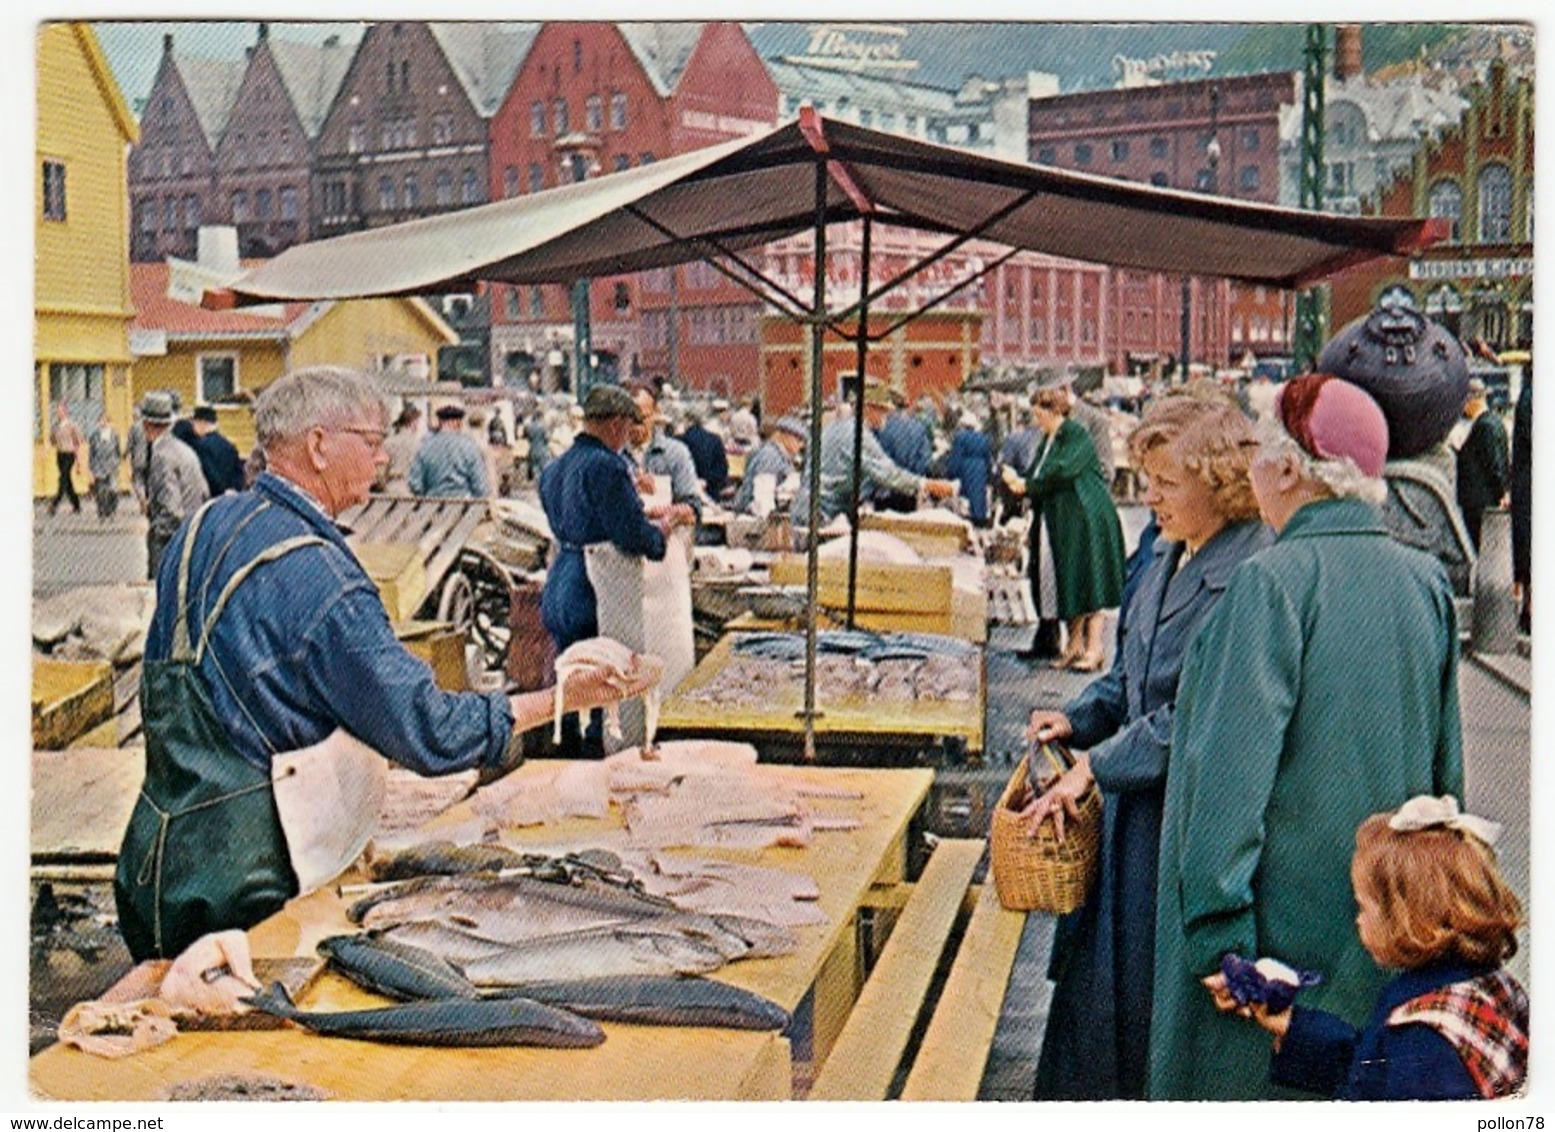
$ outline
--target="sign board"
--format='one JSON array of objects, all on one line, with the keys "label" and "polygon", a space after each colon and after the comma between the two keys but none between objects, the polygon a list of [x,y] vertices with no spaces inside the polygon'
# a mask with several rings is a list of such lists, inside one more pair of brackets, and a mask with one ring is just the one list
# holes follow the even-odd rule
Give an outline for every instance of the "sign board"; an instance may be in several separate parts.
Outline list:
[{"label": "sign board", "polygon": [[785,57],[786,61],[796,64],[858,70],[907,72],[918,68],[919,61],[903,58],[903,44],[908,34],[907,27],[879,24],[827,23],[811,25],[809,42],[803,55]]},{"label": "sign board", "polygon": [[1497,257],[1493,258],[1458,260],[1417,260],[1410,263],[1409,278],[1417,280],[1490,279],[1522,278],[1533,275],[1534,259],[1530,258]]}]

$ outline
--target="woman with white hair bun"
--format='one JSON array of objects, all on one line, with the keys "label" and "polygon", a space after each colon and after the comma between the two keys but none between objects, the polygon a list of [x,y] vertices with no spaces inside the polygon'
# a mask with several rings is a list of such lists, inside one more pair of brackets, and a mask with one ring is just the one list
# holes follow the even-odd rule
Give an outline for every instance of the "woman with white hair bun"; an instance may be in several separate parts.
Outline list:
[{"label": "woman with white hair bun", "polygon": [[1228,953],[1250,960],[1272,956],[1293,967],[1322,973],[1323,983],[1303,991],[1303,1004],[1353,1019],[1365,1018],[1386,979],[1355,935],[1349,871],[1353,832],[1369,814],[1396,808],[1415,794],[1461,796],[1463,784],[1454,603],[1445,571],[1437,559],[1391,539],[1379,513],[1389,428],[1378,404],[1359,387],[1325,374],[1309,374],[1284,384],[1256,443],[1251,468],[1253,491],[1276,542],[1234,571],[1222,599],[1196,636],[1183,663],[1162,818],[1148,1096],[1166,1100],[1293,1099],[1301,1095],[1269,1083],[1267,1041],[1254,1029],[1218,1013],[1200,982],[1217,973]]}]

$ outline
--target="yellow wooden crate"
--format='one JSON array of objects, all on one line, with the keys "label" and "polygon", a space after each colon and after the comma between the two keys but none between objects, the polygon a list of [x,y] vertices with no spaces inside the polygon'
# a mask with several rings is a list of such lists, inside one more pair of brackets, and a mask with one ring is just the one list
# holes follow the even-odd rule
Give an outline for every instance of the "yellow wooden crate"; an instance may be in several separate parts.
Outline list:
[{"label": "yellow wooden crate", "polygon": [[32,676],[32,727],[34,748],[48,750],[63,748],[78,736],[113,716],[113,689],[112,666],[106,662],[77,662],[34,657]]},{"label": "yellow wooden crate", "polygon": [[411,621],[396,626],[396,635],[411,653],[426,661],[432,668],[438,686],[448,691],[467,691],[469,687],[465,650],[466,636],[449,623],[432,621]]},{"label": "yellow wooden crate", "polygon": [[[864,629],[950,633],[953,626],[953,576],[949,566],[860,562],[858,566],[855,600],[855,623]],[[831,609],[847,608],[848,564],[845,560],[826,560],[819,563],[817,599],[821,606]],[[772,562],[769,575],[774,585],[806,585],[808,564],[802,555],[783,555]]]},{"label": "yellow wooden crate", "polygon": [[902,540],[926,558],[951,557],[965,552],[969,546],[970,536],[965,523],[940,521],[890,513],[866,513],[860,515],[859,530],[875,530],[890,534]]},{"label": "yellow wooden crate", "polygon": [[420,548],[414,544],[391,542],[363,542],[353,544],[353,548],[366,571],[377,587],[392,621],[399,623],[413,620],[425,597],[427,584],[425,565]]}]

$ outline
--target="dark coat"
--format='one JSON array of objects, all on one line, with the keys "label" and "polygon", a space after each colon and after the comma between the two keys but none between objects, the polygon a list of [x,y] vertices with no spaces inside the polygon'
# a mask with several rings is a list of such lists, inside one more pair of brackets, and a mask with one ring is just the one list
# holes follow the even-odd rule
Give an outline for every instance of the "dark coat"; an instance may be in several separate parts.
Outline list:
[{"label": "dark coat", "polygon": [[1509,453],[1505,426],[1496,412],[1487,409],[1475,419],[1457,455],[1457,499],[1465,521],[1477,550],[1483,510],[1496,506],[1506,494],[1509,486]]},{"label": "dark coat", "polygon": [[1085,430],[1076,421],[1065,419],[1040,453],[1027,482],[1027,493],[1036,514],[1046,521],[1053,552],[1058,614],[1063,620],[1118,606],[1122,597],[1124,556],[1121,524],[1093,445]]},{"label": "dark coat", "polygon": [[1525,379],[1514,412],[1509,482],[1513,568],[1513,580],[1526,585],[1531,577],[1531,510],[1533,431],[1532,418],[1532,377],[1530,373]]},{"label": "dark coat", "polygon": [[211,431],[202,437],[198,437],[194,446],[212,498],[219,496],[228,491],[244,491],[245,481],[243,461],[233,443],[218,431]]},{"label": "dark coat", "polygon": [[702,480],[708,496],[714,500],[719,500],[729,481],[729,466],[723,442],[720,438],[699,423],[688,428],[679,438],[690,451],[698,479]]},{"label": "dark coat", "polygon": [[946,477],[960,481],[959,494],[967,500],[972,521],[981,527],[987,524],[989,512],[988,486],[992,465],[991,449],[986,434],[971,428],[960,428],[954,435],[945,468]]},{"label": "dark coat", "polygon": [[1111,671],[1096,680],[1063,709],[1074,727],[1073,747],[1089,750],[1093,772],[1104,796],[1099,873],[1085,905],[1059,922],[1050,974],[1057,983],[1041,1052],[1036,1083],[1036,1099],[1143,1099],[1146,1085],[1156,898],[1157,851],[1179,673],[1187,647],[1222,594],[1235,567],[1273,542],[1270,529],[1255,520],[1227,526],[1178,570],[1183,544],[1157,542],[1150,564],[1143,569]]},{"label": "dark coat", "polygon": [[1180,677],[1160,841],[1149,1094],[1152,1100],[1231,1100],[1291,1097],[1269,1084],[1267,1035],[1240,1018],[1219,1015],[1201,984],[1228,950],[1248,958],[1271,956],[1325,978],[1302,994],[1308,1005],[1354,1019],[1366,1015],[1386,979],[1357,938],[1349,871],[1356,829],[1368,815],[1396,808],[1416,794],[1463,796],[1456,613],[1446,575],[1436,559],[1392,540],[1374,507],[1354,499],[1327,499],[1301,506],[1268,549],[1246,560],[1234,573],[1221,600],[1190,644]]},{"label": "dark coat", "polygon": [[643,505],[626,460],[593,436],[583,432],[562,456],[548,464],[540,478],[539,495],[556,543],[556,556],[548,571],[541,601],[542,618],[560,653],[570,645],[598,635],[596,597],[586,571],[584,546],[610,541],[623,553],[661,561],[666,553],[665,535],[645,517]]}]

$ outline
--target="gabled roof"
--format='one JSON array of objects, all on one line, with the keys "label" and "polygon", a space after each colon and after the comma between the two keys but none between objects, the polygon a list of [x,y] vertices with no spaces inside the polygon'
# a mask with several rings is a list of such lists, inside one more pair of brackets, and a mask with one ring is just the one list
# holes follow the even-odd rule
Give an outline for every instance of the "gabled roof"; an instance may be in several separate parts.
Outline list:
[{"label": "gabled roof", "polygon": [[673,93],[706,25],[700,22],[620,22],[617,26],[660,96],[664,97]]},{"label": "gabled roof", "polygon": [[[332,306],[299,301],[285,304],[281,318],[266,317],[243,311],[209,311],[168,296],[169,267],[166,262],[130,263],[131,298],[135,313],[132,329],[139,331],[161,331],[175,339],[215,338],[282,341],[290,338],[292,325],[303,318],[314,305]],[[250,269],[259,266],[262,261],[246,261],[243,266]]]},{"label": "gabled roof", "polygon": [[209,144],[213,149],[225,130],[247,67],[247,60],[218,60],[188,55],[174,51],[173,63],[183,83],[197,118]]},{"label": "gabled roof", "polygon": [[438,43],[475,109],[484,118],[491,118],[500,107],[541,26],[537,23],[472,23],[428,23],[428,28]]},{"label": "gabled roof", "polygon": [[70,26],[114,120],[127,141],[134,145],[138,140],[139,134],[138,125],[125,100],[122,92],[92,27],[88,23],[76,22]]},{"label": "gabled roof", "polygon": [[709,245],[738,250],[810,230],[816,221],[815,180],[818,167],[829,172],[822,204],[827,223],[852,222],[868,208],[880,223],[946,234],[965,233],[1020,249],[1137,269],[1221,276],[1292,289],[1377,257],[1401,255],[1442,238],[1444,224],[1424,219],[1373,219],[1281,208],[999,159],[804,114],[799,122],[582,183],[293,247],[223,290],[206,292],[211,305],[415,293],[468,287],[473,282],[552,283],[652,269],[701,258]]},{"label": "gabled roof", "polygon": [[356,45],[336,41],[314,44],[270,37],[268,43],[279,74],[307,136],[314,139],[322,127],[350,64]]}]

